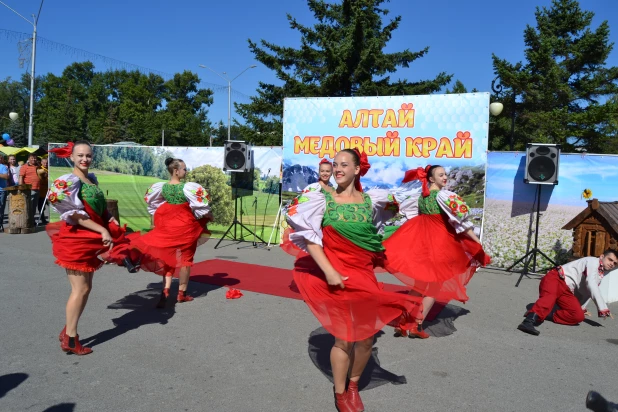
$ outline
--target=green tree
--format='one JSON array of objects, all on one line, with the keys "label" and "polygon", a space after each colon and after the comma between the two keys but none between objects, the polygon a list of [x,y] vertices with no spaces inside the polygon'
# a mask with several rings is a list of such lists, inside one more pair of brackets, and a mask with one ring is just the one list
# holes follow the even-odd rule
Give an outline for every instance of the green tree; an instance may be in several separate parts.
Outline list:
[{"label": "green tree", "polygon": [[226,174],[216,167],[206,165],[198,167],[187,173],[186,180],[198,183],[204,187],[209,194],[212,213],[214,218],[214,223],[225,225],[231,223],[234,217],[234,207],[232,199],[230,186],[227,183],[227,179]]},{"label": "green tree", "polygon": [[85,138],[94,143],[114,143],[120,141],[131,141],[147,145],[161,145],[161,130],[172,131],[166,138],[166,145],[194,146],[207,144],[211,129],[206,109],[212,102],[212,91],[200,88],[198,75],[187,71],[175,74],[173,78],[167,81],[157,75],[141,73],[137,71],[116,70],[107,72],[96,72],[93,64],[88,62],[70,64],[59,77],[49,73],[40,80],[40,98],[36,106],[35,135],[40,143]]},{"label": "green tree", "polygon": [[[494,71],[499,76],[503,90],[492,98],[501,101],[504,105],[503,115],[490,125],[490,149],[503,150],[508,148],[511,114],[515,111],[516,117],[514,141],[516,150],[523,150],[527,142],[550,143],[559,143],[566,152],[583,149],[593,153],[607,153],[609,147],[606,127],[618,110],[618,101],[610,98],[618,92],[618,67],[607,67],[606,60],[613,48],[613,44],[609,40],[609,25],[605,20],[593,31],[590,26],[595,13],[582,10],[576,0],[553,0],[551,7],[536,8],[536,27],[527,26],[524,32],[525,52],[525,63],[513,64],[493,54]],[[518,98],[514,104],[512,97],[514,93]]]},{"label": "green tree", "polygon": [[166,135],[166,145],[173,146],[205,146],[209,144],[210,133],[212,126],[208,120],[206,107],[213,103],[212,91],[208,89],[199,89],[198,86],[200,81],[197,75],[188,70],[180,74],[176,73],[174,77],[165,83],[165,89],[163,96],[166,105],[165,110],[160,113],[158,117],[162,129],[174,130],[178,134],[173,134],[168,143]]},{"label": "green tree", "polygon": [[[449,91],[448,87],[445,92],[446,94],[467,93],[468,93],[467,89],[464,85],[460,80],[456,80],[456,81],[453,86]],[[471,89],[471,93],[475,93],[479,91],[475,88]]]},{"label": "green tree", "polygon": [[[0,81],[0,134],[8,133],[14,141],[16,147],[21,147],[27,145],[29,110],[29,84],[24,84],[25,78],[20,81],[15,81],[10,78]],[[18,115],[18,119],[14,121],[9,120],[9,113],[16,112]]]},{"label": "green tree", "polygon": [[433,79],[420,81],[392,80],[390,75],[401,68],[408,68],[410,64],[428,53],[428,47],[416,52],[407,50],[385,54],[384,50],[401,21],[401,16],[396,17],[384,24],[383,19],[390,12],[380,7],[386,0],[346,0],[336,3],[329,3],[323,0],[308,0],[308,6],[317,21],[313,27],[304,26],[288,14],[290,27],[301,34],[300,48],[286,47],[262,40],[259,45],[249,39],[249,46],[257,60],[275,72],[282,85],[269,84],[261,82],[257,91],[258,95],[247,104],[235,104],[237,111],[247,122],[242,126],[244,139],[258,145],[282,145],[282,129],[283,99],[287,97],[322,97],[394,95],[409,94],[426,94],[436,92],[450,82],[452,76],[442,72]]}]

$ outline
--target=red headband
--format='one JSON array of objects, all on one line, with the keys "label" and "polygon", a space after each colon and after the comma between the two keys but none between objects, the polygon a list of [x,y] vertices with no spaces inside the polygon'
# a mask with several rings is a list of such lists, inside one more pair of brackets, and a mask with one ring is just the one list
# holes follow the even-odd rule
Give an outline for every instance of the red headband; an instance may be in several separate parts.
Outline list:
[{"label": "red headband", "polygon": [[428,172],[432,165],[427,165],[425,168],[419,167],[416,169],[406,171],[402,183],[406,183],[415,180],[419,180],[422,184],[422,193],[423,197],[427,197],[430,193],[428,185]]},{"label": "red headband", "polygon": [[355,187],[358,191],[362,192],[362,186],[360,183],[360,177],[365,175],[367,173],[371,166],[368,161],[367,155],[363,152],[362,154],[357,148],[353,149],[357,154],[359,158],[360,162],[359,167],[360,165],[360,172],[358,176],[356,177],[355,182]]},{"label": "red headband", "polygon": [[319,163],[319,165],[326,164],[328,164],[332,166],[332,163],[325,158],[323,158]]},{"label": "red headband", "polygon": [[52,152],[56,154],[57,157],[62,158],[68,158],[71,154],[73,149],[74,143],[72,142],[67,142],[67,146],[51,149],[47,152]]}]

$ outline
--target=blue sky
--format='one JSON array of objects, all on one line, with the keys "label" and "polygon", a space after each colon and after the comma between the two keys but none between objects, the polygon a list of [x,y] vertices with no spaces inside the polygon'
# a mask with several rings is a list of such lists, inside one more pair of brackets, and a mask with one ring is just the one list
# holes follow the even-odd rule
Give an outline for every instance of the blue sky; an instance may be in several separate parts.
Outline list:
[{"label": "blue sky", "polygon": [[[593,197],[601,201],[618,201],[618,156],[562,154],[560,158],[558,186],[543,185],[542,196],[542,202],[546,204],[548,195],[550,195],[549,203],[565,205],[580,205],[585,208],[585,200],[580,196],[585,188],[592,190]],[[488,161],[486,179],[486,195],[487,199],[511,200],[515,198],[521,202],[533,202],[537,185],[524,185],[523,180],[525,152],[517,153],[491,152],[488,156]]]},{"label": "blue sky", "polygon": [[[46,39],[111,58],[167,73],[191,70],[198,73],[203,81],[213,85],[228,86],[225,82],[210,71],[197,67],[202,63],[220,72],[226,71],[233,77],[252,64],[258,64],[257,68],[247,71],[233,83],[233,102],[248,102],[248,96],[254,94],[259,82],[277,82],[272,72],[256,62],[247,45],[247,39],[258,40],[263,39],[284,46],[299,46],[299,35],[290,29],[285,16],[288,12],[309,26],[313,20],[304,0],[278,0],[211,2],[188,0],[174,2],[150,0],[110,0],[103,2],[77,0],[45,1],[39,22],[38,34]],[[452,73],[470,89],[489,91],[493,73],[491,62],[492,52],[513,62],[523,59],[523,30],[527,24],[534,24],[535,5],[548,6],[550,1],[503,2],[484,0],[469,2],[450,1],[440,2],[394,0],[384,6],[391,11],[391,16],[402,15],[402,22],[386,51],[397,51],[407,48],[414,51],[430,46],[429,54],[392,77],[415,81],[432,78],[441,71]],[[83,55],[62,47],[54,48],[40,46],[37,55],[37,74],[49,72],[59,74],[66,65],[76,60],[83,60]],[[0,78],[11,77],[17,78],[26,70],[18,68],[18,54],[16,40],[0,31]],[[618,2],[605,0],[587,0],[581,2],[583,8],[595,12],[594,28],[604,19],[609,20],[612,41],[618,41]],[[31,33],[32,27],[0,4],[0,29]],[[227,122],[227,90],[221,86],[215,95],[215,103],[210,109],[210,120]],[[40,0],[3,0],[27,18],[38,11]],[[93,60],[97,68],[103,70],[113,67],[109,60]],[[614,50],[607,63],[618,67],[618,51]]]}]

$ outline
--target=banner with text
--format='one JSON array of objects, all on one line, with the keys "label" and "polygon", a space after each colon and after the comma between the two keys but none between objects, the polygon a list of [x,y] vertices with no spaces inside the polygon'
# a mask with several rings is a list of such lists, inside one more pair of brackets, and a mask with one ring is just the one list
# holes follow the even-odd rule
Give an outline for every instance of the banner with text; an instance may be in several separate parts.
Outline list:
[{"label": "banner with text", "polygon": [[447,188],[463,196],[477,217],[475,222],[480,228],[484,201],[485,172],[487,157],[489,115],[489,93],[469,93],[437,95],[367,97],[314,98],[288,98],[284,99],[282,193],[284,204],[310,184],[318,181],[318,165],[322,158],[333,159],[337,151],[347,148],[357,148],[367,154],[372,169],[360,180],[365,191],[374,188],[394,188],[401,184],[405,171],[429,164],[439,164],[445,167],[449,175],[449,182]]}]

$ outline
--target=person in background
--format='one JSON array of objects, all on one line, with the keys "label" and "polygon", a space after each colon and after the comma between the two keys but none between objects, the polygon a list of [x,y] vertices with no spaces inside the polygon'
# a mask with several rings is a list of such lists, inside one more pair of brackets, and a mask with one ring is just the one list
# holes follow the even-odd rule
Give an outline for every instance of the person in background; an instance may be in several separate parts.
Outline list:
[{"label": "person in background", "polygon": [[46,196],[48,189],[48,158],[44,158],[40,160],[40,166],[37,171],[40,181],[39,198],[38,203],[39,217],[40,215],[39,222],[44,225],[48,223],[45,216]]},{"label": "person in background", "polygon": [[147,191],[144,199],[147,204],[147,210],[152,216],[154,229],[140,237],[131,237],[131,247],[139,251],[141,268],[145,271],[156,273],[162,276],[162,293],[156,308],[166,308],[171,288],[172,276],[177,269],[179,273],[179,281],[177,299],[178,303],[194,301],[193,297],[186,293],[197,246],[205,242],[210,234],[206,224],[213,219],[209,203],[210,196],[202,186],[193,182],[183,182],[187,172],[186,163],[180,159],[167,158],[164,163],[170,175],[170,181],[153,184]]},{"label": "person in background", "polygon": [[10,173],[5,154],[0,153],[0,233],[3,229],[6,199],[6,192],[4,189],[8,186],[8,182],[10,177]]},{"label": "person in background", "polygon": [[26,164],[20,167],[19,184],[26,184],[31,185],[30,202],[31,207],[30,216],[31,221],[34,222],[34,218],[38,204],[40,185],[41,181],[38,175],[37,155],[31,153]]},{"label": "person in background", "polygon": [[[383,242],[387,259],[385,269],[411,288],[412,292],[423,296],[423,319],[427,316],[435,302],[448,302],[453,299],[464,303],[469,299],[465,287],[479,267],[487,266],[491,258],[483,250],[480,239],[476,236],[468,207],[460,196],[445,189],[448,182],[446,170],[441,165],[428,165],[407,171],[402,182],[419,181],[422,188],[416,207],[418,215],[409,219]],[[415,330],[403,330],[396,328],[397,335],[426,339],[430,336],[424,331],[420,322]]]},{"label": "person in background", "polygon": [[17,162],[16,157],[13,155],[9,155],[8,160],[9,173],[8,186],[14,186],[19,184],[19,175],[20,167]]},{"label": "person in background", "polygon": [[324,190],[333,193],[335,190],[330,180],[333,174],[333,167],[331,162],[324,158],[320,161],[319,166],[318,174],[319,178],[318,182],[313,183],[306,186],[303,192],[316,191]]},{"label": "person in background", "polygon": [[539,298],[526,314],[526,319],[517,327],[520,331],[537,336],[541,333],[535,328],[536,324],[544,321],[551,313],[555,305],[559,307],[553,314],[552,319],[554,323],[566,325],[576,325],[584,321],[585,317],[592,315],[585,309],[591,298],[595,303],[598,310],[598,316],[602,318],[613,317],[602,296],[599,287],[601,280],[617,267],[618,261],[618,252],[613,249],[608,249],[599,257],[594,256],[581,258],[550,270],[542,279],[539,286]]}]

